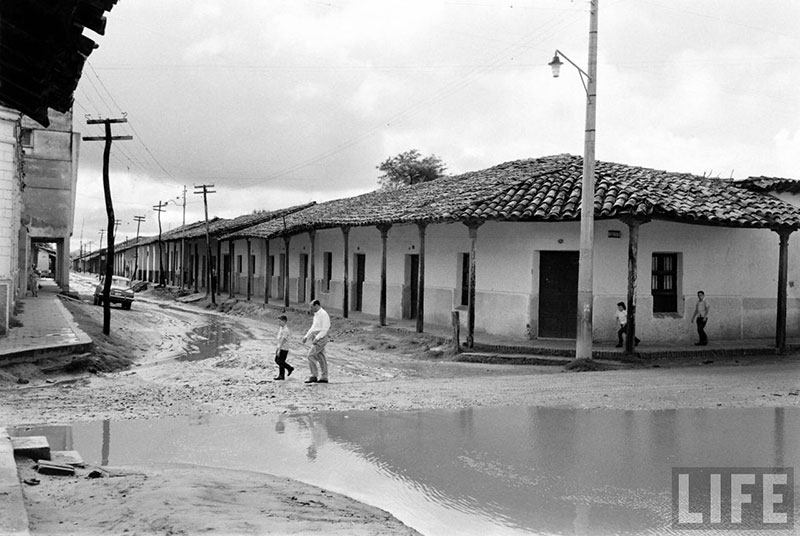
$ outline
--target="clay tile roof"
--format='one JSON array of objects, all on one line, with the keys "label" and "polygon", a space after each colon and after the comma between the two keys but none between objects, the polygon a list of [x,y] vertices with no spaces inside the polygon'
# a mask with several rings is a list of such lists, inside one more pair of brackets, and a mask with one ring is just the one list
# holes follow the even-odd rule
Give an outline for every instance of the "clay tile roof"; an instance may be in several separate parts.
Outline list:
[{"label": "clay tile roof", "polygon": [[[234,235],[267,238],[332,227],[460,221],[572,221],[580,219],[582,180],[582,157],[563,154],[508,162],[486,169],[392,190],[378,190],[361,195],[322,203],[241,230]],[[779,227],[800,227],[800,209],[768,195],[741,188],[731,181],[598,161],[596,165],[595,217],[599,219],[627,217],[654,218],[703,225],[770,228]]]},{"label": "clay tile roof", "polygon": [[761,176],[757,177],[753,177],[734,183],[738,186],[752,191],[764,193],[787,193],[796,194],[800,193],[800,181],[793,179],[768,177]]},{"label": "clay tile roof", "polygon": [[[739,187],[731,181],[597,161],[595,173],[595,217],[599,219],[632,216],[665,219],[695,224],[740,227],[800,227],[800,210],[773,197]],[[453,213],[456,219],[501,220],[535,220],[554,221],[580,219],[582,180],[582,157],[568,155],[559,155],[542,159],[520,161],[514,164],[515,174],[523,178],[505,189],[486,196]],[[491,168],[478,173],[493,179],[508,168],[508,163],[502,168]],[[543,161],[547,170],[542,173]]]},{"label": "clay tile roof", "polygon": [[[238,217],[231,220],[226,220],[222,221],[217,225],[212,234],[221,240],[225,240],[233,238],[244,238],[249,237],[245,230],[259,224],[276,220],[282,221],[282,219],[291,214],[308,208],[314,206],[316,202],[312,202],[304,204],[290,207],[274,211],[261,211]],[[204,234],[206,230],[200,229],[200,234]]]}]

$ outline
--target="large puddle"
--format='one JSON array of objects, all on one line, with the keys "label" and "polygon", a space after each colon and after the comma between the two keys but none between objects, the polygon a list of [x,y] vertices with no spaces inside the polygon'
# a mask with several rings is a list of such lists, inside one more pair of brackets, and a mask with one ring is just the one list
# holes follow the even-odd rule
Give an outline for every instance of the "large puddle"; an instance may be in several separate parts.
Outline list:
[{"label": "large puddle", "polygon": [[88,463],[113,465],[178,462],[265,472],[295,479],[336,491],[389,511],[405,523],[426,535],[607,534],[703,534],[696,530],[680,532],[671,527],[672,467],[800,467],[800,409],[780,408],[635,411],[507,407],[451,411],[323,413],[267,417],[195,415],[187,418],[140,421],[100,421],[67,426],[11,430],[18,435],[49,435],[53,449],[77,449]]}]

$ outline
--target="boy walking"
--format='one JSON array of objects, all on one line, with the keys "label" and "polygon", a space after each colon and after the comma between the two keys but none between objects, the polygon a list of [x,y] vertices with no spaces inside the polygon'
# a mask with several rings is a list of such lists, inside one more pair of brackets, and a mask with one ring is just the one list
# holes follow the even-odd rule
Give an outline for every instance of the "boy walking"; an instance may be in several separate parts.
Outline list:
[{"label": "boy walking", "polygon": [[[279,323],[279,329],[276,336],[276,348],[275,361],[279,368],[278,376],[273,380],[283,380],[292,374],[294,368],[286,363],[288,352],[288,342],[291,334],[287,325],[288,319],[286,315],[282,315],[278,317]],[[286,376],[284,373],[286,370]]]}]

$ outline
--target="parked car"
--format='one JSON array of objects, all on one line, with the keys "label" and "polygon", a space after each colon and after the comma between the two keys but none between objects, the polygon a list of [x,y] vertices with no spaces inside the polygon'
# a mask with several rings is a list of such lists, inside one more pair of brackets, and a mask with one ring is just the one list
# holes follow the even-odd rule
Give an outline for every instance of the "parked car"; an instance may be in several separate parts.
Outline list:
[{"label": "parked car", "polygon": [[[112,276],[109,300],[111,304],[120,303],[123,309],[130,309],[135,297],[133,290],[130,287],[130,279],[122,276]],[[100,283],[96,287],[94,293],[94,305],[102,305],[103,301],[104,277],[101,277]]]}]

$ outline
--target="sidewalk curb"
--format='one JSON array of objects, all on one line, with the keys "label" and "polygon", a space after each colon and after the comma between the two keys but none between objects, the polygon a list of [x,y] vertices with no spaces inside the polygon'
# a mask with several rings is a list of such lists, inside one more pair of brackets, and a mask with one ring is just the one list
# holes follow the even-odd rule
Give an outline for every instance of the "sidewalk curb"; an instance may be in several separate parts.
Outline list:
[{"label": "sidewalk curb", "polygon": [[19,480],[12,443],[5,427],[0,427],[0,496],[4,497],[0,502],[0,534],[9,536],[13,535],[24,536],[29,536],[29,522],[24,502],[21,484]]}]

